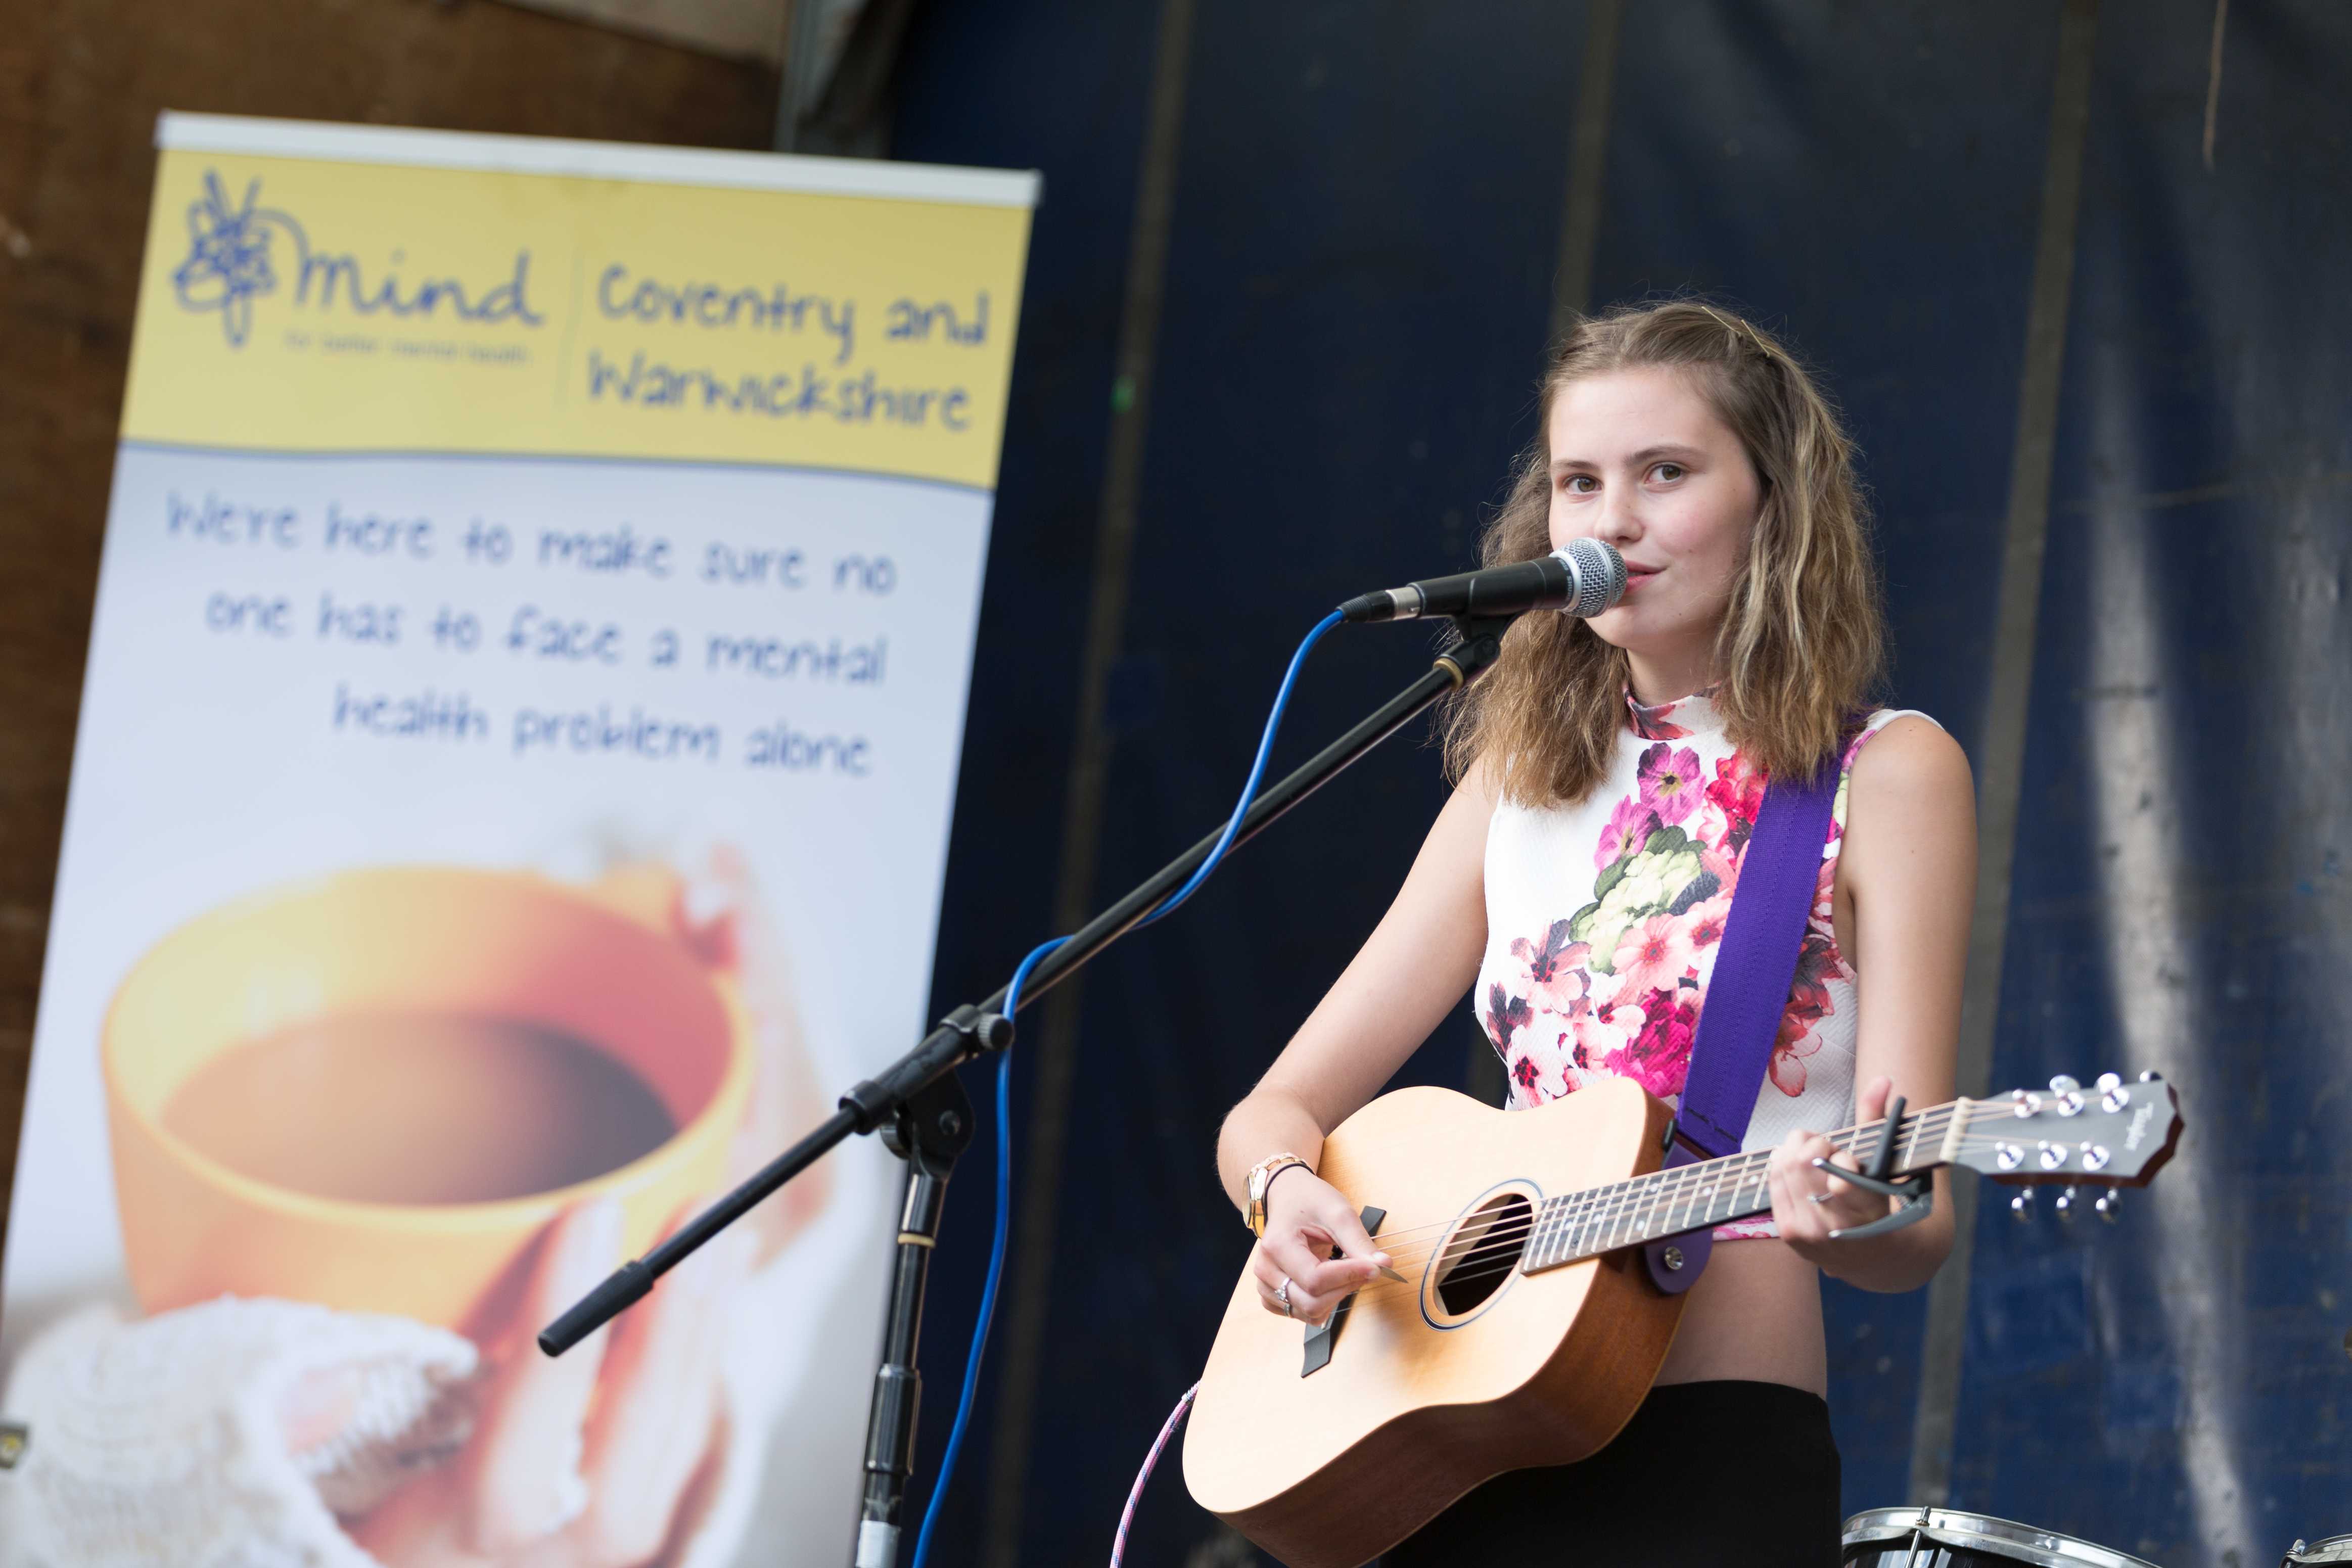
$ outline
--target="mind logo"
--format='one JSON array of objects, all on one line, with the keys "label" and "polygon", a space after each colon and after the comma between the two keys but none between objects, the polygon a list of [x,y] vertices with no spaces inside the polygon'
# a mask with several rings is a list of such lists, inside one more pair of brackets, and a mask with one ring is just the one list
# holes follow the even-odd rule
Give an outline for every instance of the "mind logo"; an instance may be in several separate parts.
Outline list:
[{"label": "mind logo", "polygon": [[[357,256],[315,250],[302,224],[286,211],[259,205],[259,180],[250,183],[241,205],[233,206],[216,172],[206,172],[202,195],[186,209],[192,247],[172,278],[179,303],[188,311],[218,313],[229,346],[241,349],[250,333],[256,300],[278,294],[281,279],[273,263],[272,242],[279,237],[291,255],[294,306],[322,310],[346,309],[369,317],[386,310],[397,318],[432,317],[446,308],[450,316],[477,324],[513,321],[536,329],[544,320],[528,305],[529,250],[517,251],[510,278],[484,289],[448,277],[423,280],[404,295],[402,279],[390,268],[377,269],[373,284]],[[394,268],[405,261],[404,252],[394,250],[390,258]]]}]

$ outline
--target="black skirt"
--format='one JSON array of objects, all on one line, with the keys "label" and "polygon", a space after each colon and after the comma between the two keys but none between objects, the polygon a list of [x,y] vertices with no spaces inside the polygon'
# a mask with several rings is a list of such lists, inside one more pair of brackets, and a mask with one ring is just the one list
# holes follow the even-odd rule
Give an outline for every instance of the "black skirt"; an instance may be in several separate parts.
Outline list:
[{"label": "black skirt", "polygon": [[1810,1393],[1766,1382],[1715,1381],[1655,1387],[1619,1436],[1600,1452],[1574,1465],[1511,1471],[1481,1485],[1380,1560],[1384,1568],[1837,1568],[1841,1531],[1840,1464],[1824,1400]]}]

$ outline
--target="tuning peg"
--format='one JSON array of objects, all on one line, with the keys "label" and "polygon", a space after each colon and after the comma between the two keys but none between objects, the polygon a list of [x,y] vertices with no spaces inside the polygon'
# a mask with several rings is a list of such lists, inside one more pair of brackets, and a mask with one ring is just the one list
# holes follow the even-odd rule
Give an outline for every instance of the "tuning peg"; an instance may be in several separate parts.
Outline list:
[{"label": "tuning peg", "polygon": [[2111,1224],[2116,1220],[2120,1204],[2120,1189],[2107,1188],[2094,1202],[2094,1209],[2102,1220]]},{"label": "tuning peg", "polygon": [[2101,1093],[2111,1092],[2123,1082],[2118,1075],[2111,1071],[2100,1075],[2095,1081],[2094,1087]]},{"label": "tuning peg", "polygon": [[2155,1069],[2143,1069],[2137,1076],[2139,1082],[2145,1084],[2152,1084],[2163,1081],[2162,1075]]},{"label": "tuning peg", "polygon": [[2078,1188],[2071,1184],[2062,1189],[2053,1205],[2057,1216],[2063,1221],[2069,1222],[2073,1220],[2079,1195]]},{"label": "tuning peg", "polygon": [[2019,1189],[2012,1196],[2010,1206],[2014,1217],[2021,1222],[2028,1222],[2034,1218],[2037,1212],[2036,1198],[2036,1189],[2032,1186],[2025,1186]]},{"label": "tuning peg", "polygon": [[2071,1118],[2081,1114],[2085,1108],[2085,1100],[2080,1093],[2071,1089],[2059,1094],[2054,1103],[2061,1118]]},{"label": "tuning peg", "polygon": [[2063,1095],[2074,1093],[2081,1088],[2079,1082],[2072,1077],[2064,1074],[2053,1076],[2049,1082],[2050,1090],[2055,1095]]},{"label": "tuning peg", "polygon": [[2129,1089],[2121,1085],[2120,1081],[2112,1081],[2115,1075],[2105,1075],[2100,1081],[2100,1102],[2103,1109],[2111,1114],[2119,1112],[2130,1104],[2132,1096]]},{"label": "tuning peg", "polygon": [[2020,1089],[2012,1091],[2012,1115],[2018,1119],[2030,1119],[2041,1110],[2042,1103],[2040,1095]]},{"label": "tuning peg", "polygon": [[2087,1172],[2095,1173],[2101,1171],[2112,1161],[2112,1152],[2104,1145],[2087,1142],[2081,1146],[2081,1163]]}]

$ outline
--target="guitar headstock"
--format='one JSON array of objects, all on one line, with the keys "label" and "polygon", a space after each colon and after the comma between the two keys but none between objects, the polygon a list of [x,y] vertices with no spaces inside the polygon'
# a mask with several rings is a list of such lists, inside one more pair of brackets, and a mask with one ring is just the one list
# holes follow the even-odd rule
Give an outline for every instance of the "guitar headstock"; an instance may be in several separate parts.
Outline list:
[{"label": "guitar headstock", "polygon": [[2128,1085],[2114,1073],[2104,1074],[2088,1088],[2063,1075],[2053,1079],[2047,1090],[2013,1089],[2009,1096],[1970,1102],[1966,1131],[1955,1162],[1998,1182],[2014,1185],[2145,1186],[2173,1154],[2184,1126],[2174,1089],[2152,1070]]}]

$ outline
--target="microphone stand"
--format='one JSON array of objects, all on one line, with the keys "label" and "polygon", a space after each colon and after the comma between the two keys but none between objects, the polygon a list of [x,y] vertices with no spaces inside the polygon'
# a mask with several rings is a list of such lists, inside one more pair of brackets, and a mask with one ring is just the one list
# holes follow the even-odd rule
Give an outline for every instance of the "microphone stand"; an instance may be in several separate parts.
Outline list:
[{"label": "microphone stand", "polygon": [[[900,1509],[912,1462],[920,1380],[915,1363],[929,1259],[937,1240],[948,1179],[974,1134],[972,1107],[953,1068],[1012,1046],[1015,1027],[1000,1011],[1008,991],[1002,986],[983,1003],[955,1007],[918,1046],[879,1075],[847,1090],[833,1117],[639,1259],[625,1264],[541,1332],[537,1343],[550,1357],[561,1354],[648,1293],[660,1277],[851,1135],[881,1131],[887,1147],[907,1163],[894,1277],[866,1446],[864,1498],[855,1568],[895,1568]],[[1516,616],[1453,618],[1461,637],[1422,677],[1249,805],[1233,841],[1236,848],[1438,700],[1477,678],[1498,658],[1500,637]],[[1024,1006],[1066,979],[1115,942],[1184,883],[1214,849],[1222,826],[1100,914],[1035,965],[1019,997]]]}]

